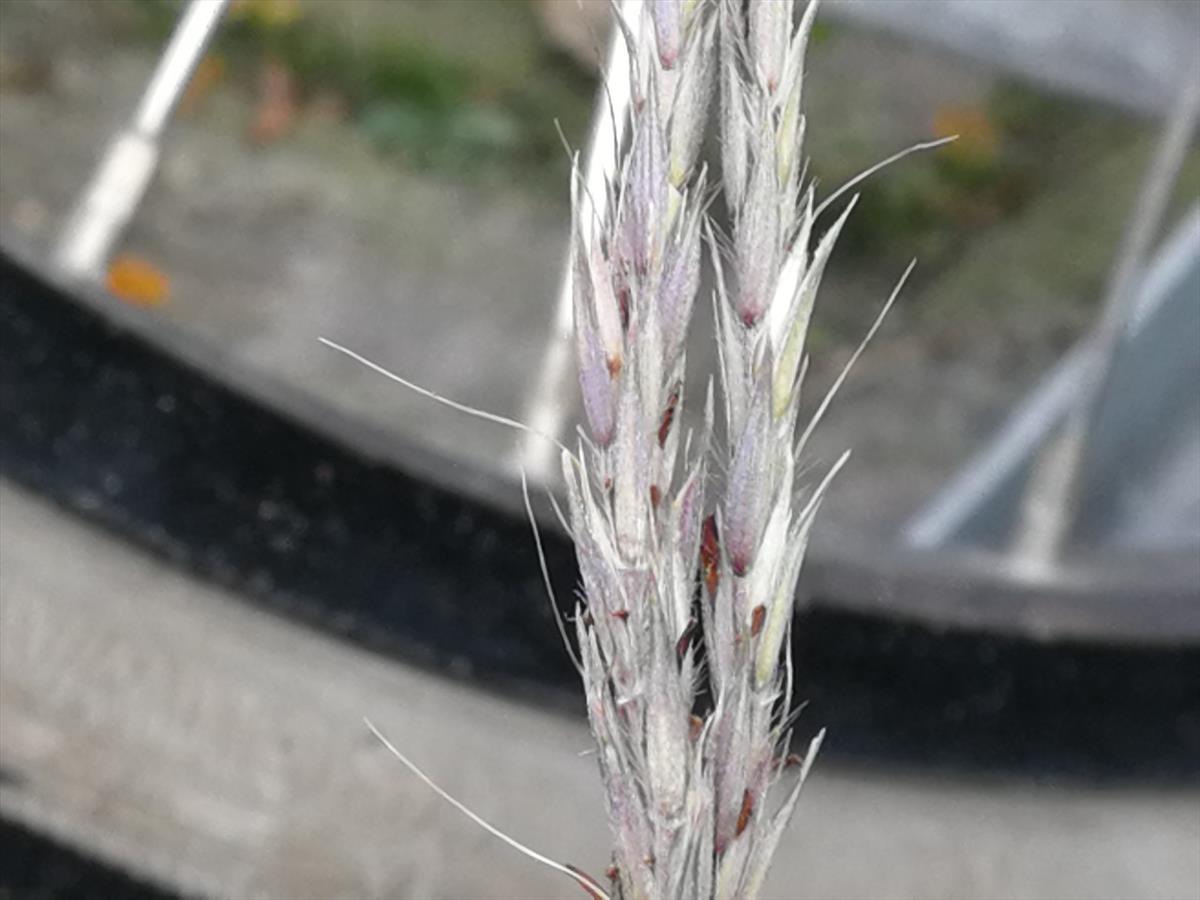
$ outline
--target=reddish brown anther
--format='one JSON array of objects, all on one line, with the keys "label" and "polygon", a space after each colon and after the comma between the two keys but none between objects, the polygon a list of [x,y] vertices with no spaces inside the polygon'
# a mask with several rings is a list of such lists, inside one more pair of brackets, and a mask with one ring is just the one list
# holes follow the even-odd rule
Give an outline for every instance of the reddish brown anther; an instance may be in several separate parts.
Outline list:
[{"label": "reddish brown anther", "polygon": [[704,720],[698,715],[692,714],[689,718],[689,738],[693,743],[699,738],[704,726]]},{"label": "reddish brown anther", "polygon": [[608,867],[605,872],[606,877],[611,881],[614,882],[619,878],[619,869],[617,865],[613,864]]},{"label": "reddish brown anther", "polygon": [[765,605],[759,604],[752,610],[750,631],[753,638],[759,635],[764,623],[766,614]]},{"label": "reddish brown anther", "polygon": [[628,620],[630,613],[628,609],[619,609],[612,612],[611,615],[623,622]]},{"label": "reddish brown anther", "polygon": [[743,792],[742,803],[736,825],[735,836],[740,836],[745,830],[748,825],[753,812],[754,804],[754,799],[752,793],[748,789]]},{"label": "reddish brown anther", "polygon": [[607,357],[606,362],[608,371],[611,377],[615,379],[620,373],[623,367],[623,361],[621,357],[617,355]]},{"label": "reddish brown anther", "polygon": [[661,489],[656,485],[651,485],[649,491],[652,508],[657,509],[661,501]]},{"label": "reddish brown anther", "polygon": [[676,645],[677,657],[681,662],[685,656],[698,627],[697,619],[691,618],[679,638]]},{"label": "reddish brown anther", "polygon": [[803,757],[796,753],[788,753],[784,760],[784,767],[789,769],[800,766],[803,762]]},{"label": "reddish brown anther", "polygon": [[719,578],[719,538],[714,514],[709,514],[703,522],[700,552],[702,572],[705,584],[710,594],[715,594]]},{"label": "reddish brown anther", "polygon": [[663,415],[658,432],[658,443],[660,448],[664,447],[673,422],[680,394],[680,390],[677,384],[672,390],[669,396],[666,408]]}]

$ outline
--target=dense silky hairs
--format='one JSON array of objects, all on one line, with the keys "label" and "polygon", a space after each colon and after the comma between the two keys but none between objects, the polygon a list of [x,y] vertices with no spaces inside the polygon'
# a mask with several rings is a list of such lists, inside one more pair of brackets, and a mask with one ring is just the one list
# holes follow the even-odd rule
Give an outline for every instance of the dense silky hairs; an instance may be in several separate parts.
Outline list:
[{"label": "dense silky hairs", "polygon": [[[601,205],[577,187],[572,191],[574,303],[578,372],[587,424],[576,453],[562,453],[571,524],[583,585],[575,623],[587,701],[614,840],[611,892],[622,898],[752,898],[758,893],[820,739],[803,760],[787,757],[792,679],[786,649],[798,574],[821,497],[844,457],[815,486],[798,484],[799,458],[808,430],[797,440],[796,423],[807,328],[821,276],[849,208],[809,251],[814,229],[813,191],[804,183],[801,148],[805,125],[801,108],[804,56],[817,4],[799,10],[792,0],[766,2],[655,0],[619,23],[628,44],[634,92],[630,139],[608,181],[610,194]],[[698,293],[705,250],[715,273],[719,405],[710,379],[699,434],[681,434],[686,335]],[[714,192],[698,153],[709,121],[718,123],[723,198],[732,218],[729,235],[719,234],[706,213]],[[772,793],[792,761],[800,766],[790,790],[778,798]],[[724,415],[725,446],[713,446],[716,406]],[[709,468],[725,472],[723,490],[712,496]]]}]

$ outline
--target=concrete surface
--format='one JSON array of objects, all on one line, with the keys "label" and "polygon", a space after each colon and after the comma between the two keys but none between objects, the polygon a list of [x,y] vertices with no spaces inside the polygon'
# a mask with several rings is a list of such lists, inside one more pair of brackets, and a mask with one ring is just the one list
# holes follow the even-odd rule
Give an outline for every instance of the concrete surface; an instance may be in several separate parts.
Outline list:
[{"label": "concrete surface", "polygon": [[[598,872],[604,868],[606,840],[598,782],[583,721],[492,697],[469,683],[450,683],[266,615],[105,535],[8,483],[0,482],[0,766],[14,778],[0,786],[0,812],[143,874],[202,897],[523,898],[574,897],[578,888],[518,857],[449,808],[403,770],[360,725],[366,714],[456,796],[493,822],[552,857]],[[782,900],[900,898],[1079,900],[1089,898],[1186,900],[1200,895],[1200,787],[1171,790],[1106,789],[1062,783],[921,778],[885,771],[847,770],[820,762],[770,882],[769,896]]]}]

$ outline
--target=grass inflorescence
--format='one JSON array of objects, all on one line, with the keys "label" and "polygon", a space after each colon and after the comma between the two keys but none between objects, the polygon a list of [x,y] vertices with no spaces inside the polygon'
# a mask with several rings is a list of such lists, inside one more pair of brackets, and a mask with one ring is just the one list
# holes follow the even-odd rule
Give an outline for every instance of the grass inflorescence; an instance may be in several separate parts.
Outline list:
[{"label": "grass inflorescence", "polygon": [[[591,196],[578,176],[573,191],[572,272],[578,371],[587,423],[576,452],[562,455],[583,593],[575,621],[588,708],[614,839],[611,892],[621,898],[754,898],[759,892],[821,738],[800,759],[787,755],[793,714],[789,634],[799,571],[823,495],[846,456],[812,479],[803,450],[827,403],[802,427],[797,424],[809,324],[822,274],[854,201],[850,199],[822,234],[816,224],[830,202],[817,204],[802,157],[804,60],[817,4],[661,1],[621,7],[619,18],[632,66],[631,136],[608,179],[606,197]],[[710,381],[700,431],[682,433],[685,345],[705,255],[714,271],[719,372]],[[720,133],[721,179],[716,185],[698,156],[702,137],[711,124]],[[726,234],[710,219],[707,208],[718,191],[732,220]],[[725,439],[713,438],[717,414],[723,417]],[[725,473],[714,492],[709,471]]]}]

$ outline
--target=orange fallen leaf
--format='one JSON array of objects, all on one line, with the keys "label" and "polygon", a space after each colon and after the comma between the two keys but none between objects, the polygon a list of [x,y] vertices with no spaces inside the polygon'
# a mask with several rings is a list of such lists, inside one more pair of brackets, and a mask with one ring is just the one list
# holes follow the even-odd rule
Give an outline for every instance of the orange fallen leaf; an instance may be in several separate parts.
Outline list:
[{"label": "orange fallen leaf", "polygon": [[180,101],[180,115],[190,115],[195,113],[225,77],[225,62],[223,56],[209,53],[200,61]]},{"label": "orange fallen leaf", "polygon": [[958,136],[958,140],[939,149],[942,154],[967,163],[988,164],[994,161],[999,148],[999,137],[995,126],[984,110],[970,106],[944,105],[935,110],[933,125],[936,137]]},{"label": "orange fallen leaf", "polygon": [[296,90],[292,73],[287,67],[275,60],[268,59],[264,62],[260,75],[254,117],[249,129],[249,138],[259,145],[275,142],[285,135],[294,126],[297,110]]},{"label": "orange fallen leaf", "polygon": [[170,288],[169,278],[150,262],[132,255],[118,255],[110,264],[107,272],[106,285],[112,295],[129,304],[142,307],[154,307],[162,305],[168,300]]}]

